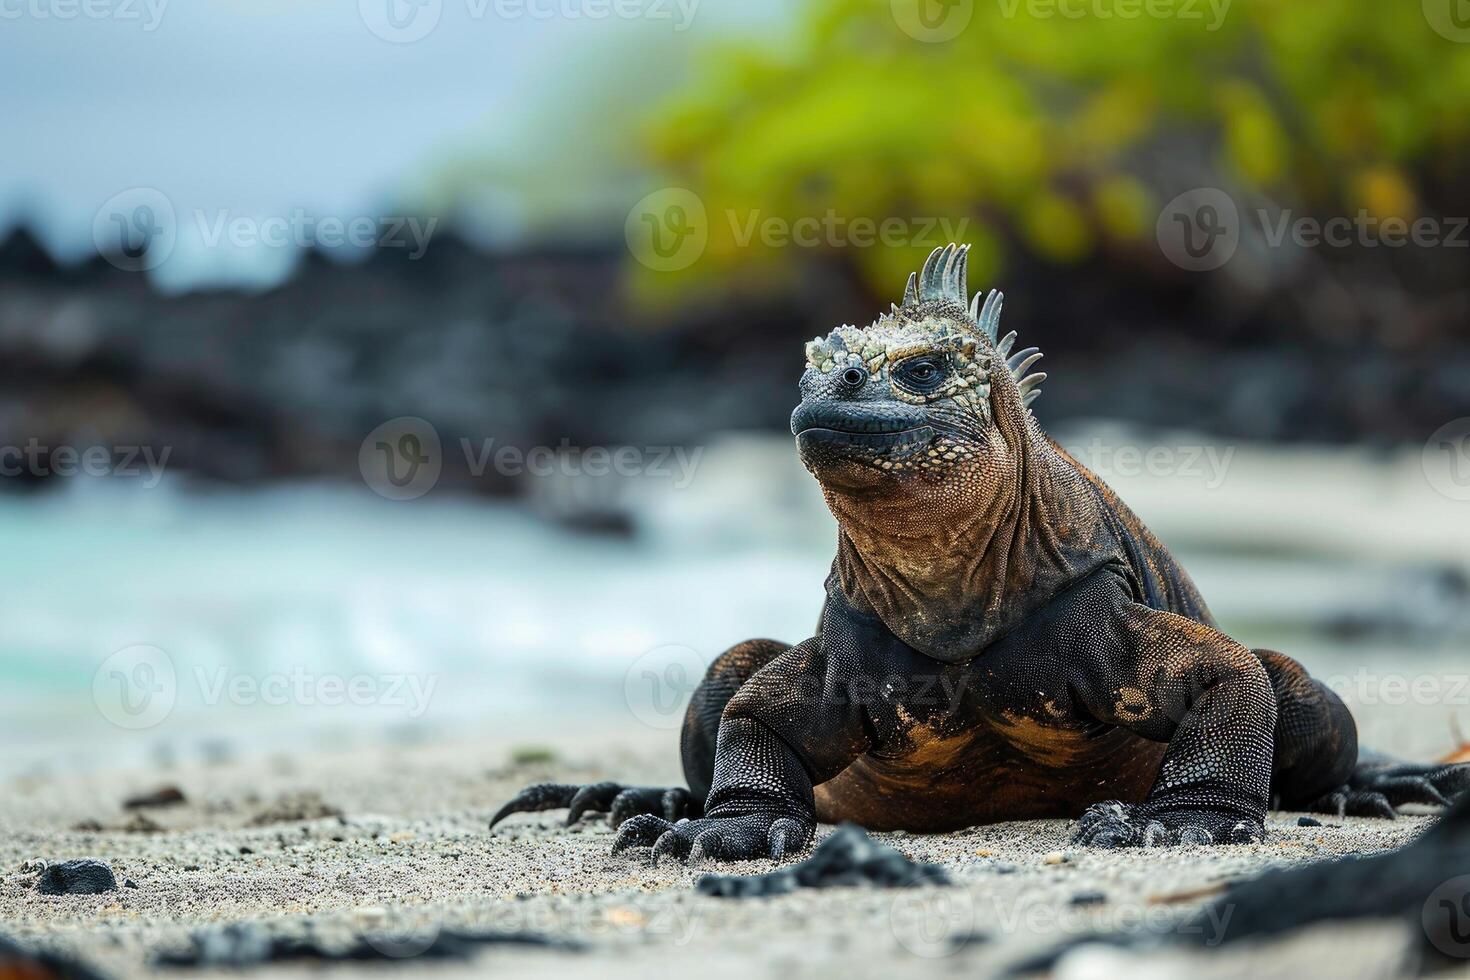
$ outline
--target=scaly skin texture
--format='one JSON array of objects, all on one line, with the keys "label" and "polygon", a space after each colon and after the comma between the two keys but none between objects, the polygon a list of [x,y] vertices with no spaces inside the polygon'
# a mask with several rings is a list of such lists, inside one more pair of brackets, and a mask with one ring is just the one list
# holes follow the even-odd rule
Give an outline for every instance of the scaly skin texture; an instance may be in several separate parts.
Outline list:
[{"label": "scaly skin texture", "polygon": [[1220,632],[1188,576],[1147,528],[1101,481],[1044,435],[1028,407],[1045,375],[1026,373],[1040,354],[1011,351],[1015,334],[999,337],[1000,294],[965,305],[965,248],[936,250],[909,283],[903,303],[864,328],[845,326],[810,342],[792,426],[801,460],[819,482],[840,533],[816,635],[792,646],[765,639],[742,643],[715,660],[689,707],[681,744],[690,792],[613,785],[530,787],[495,815],[571,805],[573,821],[585,810],[610,811],[620,830],[613,850],[650,846],[653,859],[782,857],[809,844],[817,821],[852,821],[869,829],[939,832],[1002,819],[1078,817],[1077,842],[1101,847],[1260,841],[1268,805],[1391,816],[1400,802],[1442,803],[1470,785],[1470,766],[1423,766],[1359,759],[1355,725],[1343,702],[1284,655],[1246,648]]}]

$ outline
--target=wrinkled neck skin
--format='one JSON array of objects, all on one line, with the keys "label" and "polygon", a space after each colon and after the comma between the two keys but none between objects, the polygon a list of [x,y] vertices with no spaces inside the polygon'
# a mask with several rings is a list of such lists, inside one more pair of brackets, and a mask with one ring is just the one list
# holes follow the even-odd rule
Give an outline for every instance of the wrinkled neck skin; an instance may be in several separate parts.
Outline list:
[{"label": "wrinkled neck skin", "polygon": [[991,435],[993,445],[977,461],[940,472],[897,476],[852,466],[820,475],[825,497],[839,525],[839,544],[834,566],[835,582],[856,610],[877,615],[897,637],[923,654],[951,664],[969,660],[1068,585],[1086,576],[1112,556],[1099,503],[1091,487],[1029,420],[1010,431]]}]

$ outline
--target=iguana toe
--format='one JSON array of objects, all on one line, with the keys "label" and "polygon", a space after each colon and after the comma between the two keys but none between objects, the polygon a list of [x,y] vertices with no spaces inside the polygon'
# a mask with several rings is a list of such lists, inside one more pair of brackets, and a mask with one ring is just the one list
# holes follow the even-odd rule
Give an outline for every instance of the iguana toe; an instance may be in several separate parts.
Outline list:
[{"label": "iguana toe", "polygon": [[1450,805],[1470,792],[1470,764],[1418,763],[1393,761],[1379,757],[1369,757],[1358,763],[1346,784],[1333,789],[1312,803],[1307,809],[1341,816],[1362,816],[1395,819],[1397,808],[1407,804]]},{"label": "iguana toe", "polygon": [[1340,818],[1346,816],[1356,816],[1375,817],[1391,820],[1396,819],[1396,813],[1393,806],[1383,794],[1376,791],[1357,789],[1345,785],[1324,795],[1306,808],[1308,811],[1332,814]]},{"label": "iguana toe", "polygon": [[671,829],[662,834],[655,843],[650,854],[650,866],[656,866],[662,856],[671,854],[677,858],[689,852],[689,845],[683,841],[675,830]]},{"label": "iguana toe", "polygon": [[695,838],[691,847],[687,863],[692,866],[702,864],[709,861],[718,861],[720,856],[722,838],[718,830],[712,828],[702,832]]},{"label": "iguana toe", "polygon": [[672,824],[668,821],[651,814],[639,814],[625,821],[619,829],[612,847],[612,853],[617,854],[630,847],[641,846],[653,846],[661,836],[672,828]]},{"label": "iguana toe", "polygon": [[611,781],[582,786],[569,802],[569,810],[566,820],[567,827],[573,825],[589,810],[600,813],[608,811],[615,799],[624,789],[619,785]]},{"label": "iguana toe", "polygon": [[647,814],[661,814],[671,822],[698,813],[699,805],[687,789],[680,787],[629,787],[611,781],[585,785],[565,784],[536,784],[523,790],[498,810],[490,822],[491,828],[512,813],[535,812],[565,807],[569,810],[565,825],[572,826],[588,813],[607,813],[612,827],[616,829],[632,817]]},{"label": "iguana toe", "polygon": [[749,814],[736,817],[711,817],[673,822],[651,815],[637,815],[622,826],[614,843],[613,854],[633,847],[651,847],[650,860],[655,864],[667,854],[694,864],[709,861],[733,861],[769,858],[779,860],[804,850],[812,839],[814,827],[793,817]]}]

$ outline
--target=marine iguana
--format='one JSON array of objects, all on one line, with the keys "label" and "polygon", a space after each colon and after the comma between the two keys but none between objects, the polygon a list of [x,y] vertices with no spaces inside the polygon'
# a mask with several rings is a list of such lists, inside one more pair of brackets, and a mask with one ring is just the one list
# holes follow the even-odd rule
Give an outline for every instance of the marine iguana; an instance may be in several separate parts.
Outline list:
[{"label": "marine iguana", "polygon": [[716,659],[691,698],[680,744],[688,788],[545,784],[527,787],[493,817],[568,806],[570,824],[587,812],[608,812],[618,831],[612,850],[651,846],[651,858],[779,859],[810,844],[817,822],[851,821],[867,829],[941,832],[999,820],[1075,816],[1077,843],[1107,847],[1261,841],[1268,806],[1390,817],[1402,802],[1444,803],[1470,788],[1470,765],[1428,767],[1359,756],[1354,719],[1340,699],[1282,653],[1248,649],[1221,632],[1183,567],[1105,484],[1043,433],[1029,407],[1046,375],[1030,370],[1041,355],[1033,346],[1012,353],[1016,334],[999,335],[1002,293],[967,300],[967,245],[936,249],[909,280],[902,301],[864,328],[845,325],[809,342],[791,427],[802,463],[817,479],[839,527],[837,549],[816,634],[792,646],[764,638],[740,643]]}]

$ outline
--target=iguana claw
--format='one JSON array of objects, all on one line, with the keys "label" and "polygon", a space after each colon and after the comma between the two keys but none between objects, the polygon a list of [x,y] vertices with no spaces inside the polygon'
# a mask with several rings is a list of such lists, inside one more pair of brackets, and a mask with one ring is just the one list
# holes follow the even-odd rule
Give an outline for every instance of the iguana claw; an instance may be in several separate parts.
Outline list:
[{"label": "iguana claw", "polygon": [[612,849],[615,855],[631,847],[650,846],[650,859],[653,864],[667,854],[692,864],[707,861],[728,861],[767,858],[779,860],[804,850],[812,839],[814,827],[794,817],[770,817],[759,815],[732,817],[711,817],[672,823],[649,813],[631,818],[620,829]]},{"label": "iguana claw", "polygon": [[1093,805],[1080,817],[1073,843],[1104,848],[1253,843],[1265,839],[1263,822],[1225,813],[1205,810],[1170,810],[1143,804],[1125,804],[1115,800]]},{"label": "iguana claw", "polygon": [[789,844],[795,844],[798,851],[805,845],[806,833],[796,820],[789,818],[782,818],[773,822],[768,832],[769,851],[772,860],[779,861],[785,857]]},{"label": "iguana claw", "polygon": [[696,814],[700,808],[688,790],[682,787],[627,787],[611,781],[585,785],[539,784],[528,787],[501,807],[490,821],[491,829],[508,815],[521,812],[534,812],[565,807],[569,810],[565,825],[572,826],[586,813],[608,813],[611,827],[617,828],[630,818],[643,814],[662,814],[669,822]]}]

